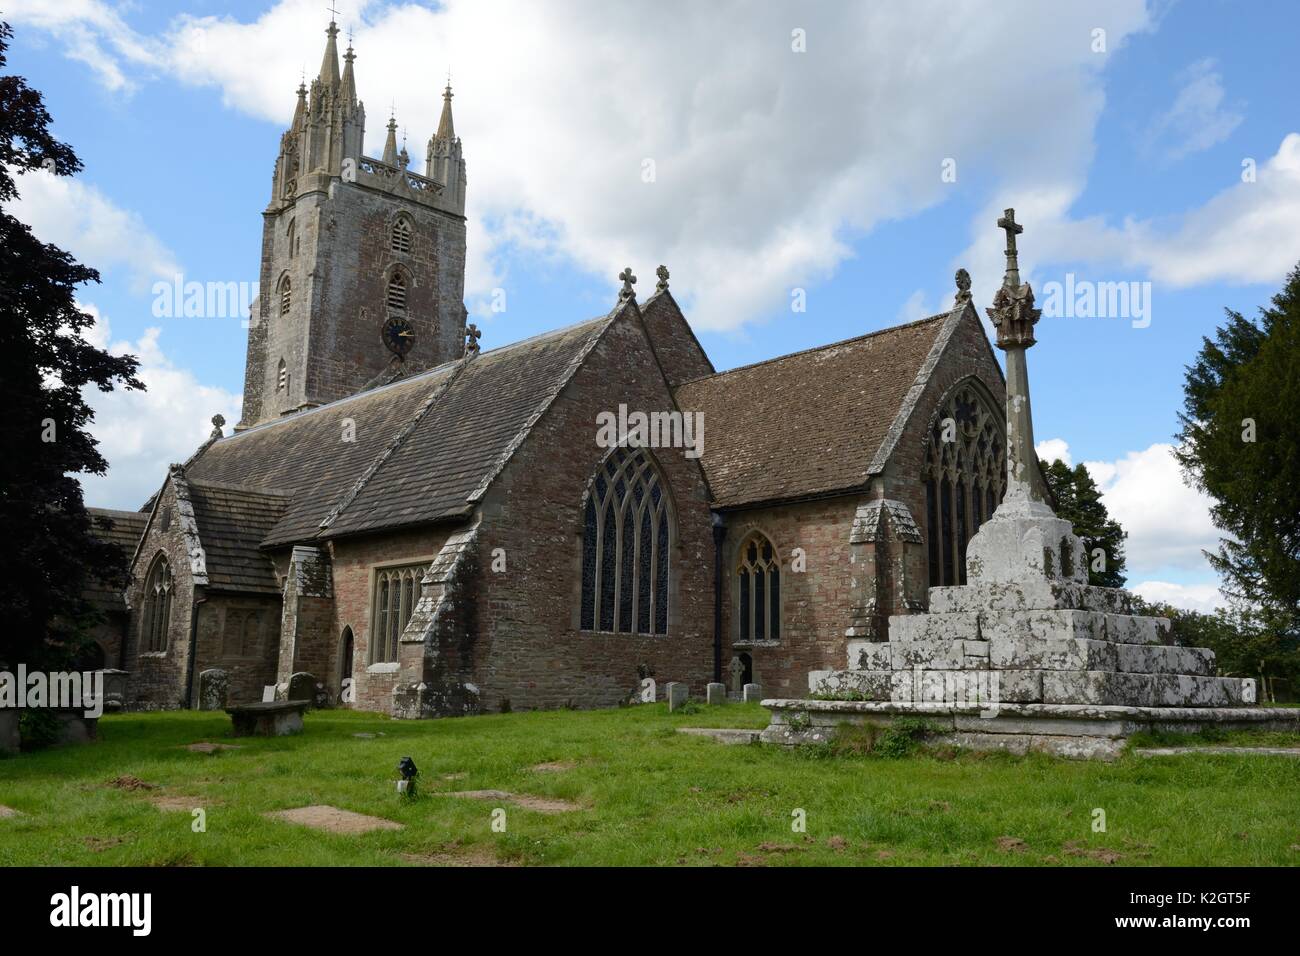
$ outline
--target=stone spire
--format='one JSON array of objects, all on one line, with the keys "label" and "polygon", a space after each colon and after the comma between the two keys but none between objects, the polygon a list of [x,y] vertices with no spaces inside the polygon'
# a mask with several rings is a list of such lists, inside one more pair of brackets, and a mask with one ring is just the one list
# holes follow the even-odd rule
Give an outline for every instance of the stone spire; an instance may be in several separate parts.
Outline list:
[{"label": "stone spire", "polygon": [[290,130],[294,132],[300,132],[305,124],[307,109],[307,89],[305,81],[300,83],[297,93],[297,102]]},{"label": "stone spire", "polygon": [[398,149],[396,138],[397,124],[395,119],[395,115],[390,115],[390,120],[387,126],[387,136],[383,153],[381,158],[384,163],[395,166],[399,163]]},{"label": "stone spire", "polygon": [[336,40],[339,31],[335,22],[332,18],[327,29],[327,42],[319,75],[319,81],[326,86],[332,87],[340,83],[339,62]]},{"label": "stone spire", "polygon": [[342,101],[349,107],[355,107],[357,101],[355,80],[353,64],[356,58],[350,38],[348,46],[344,55],[345,64],[342,77]]},{"label": "stone spire", "polygon": [[451,101],[454,95],[450,86],[450,76],[443,94],[443,105],[439,123],[435,136],[435,140],[442,140],[448,143],[454,142],[455,138]]}]

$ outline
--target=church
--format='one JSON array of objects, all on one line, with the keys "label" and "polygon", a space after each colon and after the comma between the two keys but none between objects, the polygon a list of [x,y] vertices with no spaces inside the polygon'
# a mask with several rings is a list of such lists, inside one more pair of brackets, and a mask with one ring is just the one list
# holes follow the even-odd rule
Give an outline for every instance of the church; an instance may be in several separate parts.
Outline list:
[{"label": "church", "polygon": [[[628,269],[610,311],[501,348],[481,349],[464,302],[466,162],[453,122],[450,84],[419,174],[390,123],[382,157],[364,156],[365,109],[357,98],[352,45],[340,56],[333,22],[318,77],[299,87],[293,120],[281,139],[263,226],[259,297],[250,316],[241,420],[228,434],[223,419],[187,461],[173,465],[138,513],[90,509],[114,521],[113,535],[131,555],[130,581],[122,595],[98,595],[110,614],[97,634],[106,664],[126,671],[128,707],[197,707],[204,675],[222,672],[230,703],[251,702],[307,673],[328,703],[414,718],[540,708],[615,706],[635,695],[642,681],[758,683],[767,697],[804,697],[810,673],[842,666],[849,641],[886,640],[889,615],[925,612],[929,586],[965,584],[966,544],[1001,501],[1006,482],[1005,382],[961,270],[952,308],[929,318],[724,372],[716,372],[669,288],[669,271],[660,265],[654,290],[639,302]],[[611,441],[601,422],[632,415],[697,423],[690,441]]]}]

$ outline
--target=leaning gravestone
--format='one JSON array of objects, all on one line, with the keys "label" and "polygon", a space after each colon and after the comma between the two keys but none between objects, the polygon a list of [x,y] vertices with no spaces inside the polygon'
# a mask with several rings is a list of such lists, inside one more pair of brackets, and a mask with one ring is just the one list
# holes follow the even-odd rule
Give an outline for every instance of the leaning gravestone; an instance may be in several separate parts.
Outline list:
[{"label": "leaning gravestone", "polygon": [[671,682],[666,685],[666,692],[670,712],[674,711],[687,703],[689,699],[689,687],[685,683],[675,682]]},{"label": "leaning gravestone", "polygon": [[199,709],[204,711],[219,710],[224,710],[227,704],[229,679],[228,674],[225,670],[218,668],[210,668],[199,673],[199,691],[198,695]]}]

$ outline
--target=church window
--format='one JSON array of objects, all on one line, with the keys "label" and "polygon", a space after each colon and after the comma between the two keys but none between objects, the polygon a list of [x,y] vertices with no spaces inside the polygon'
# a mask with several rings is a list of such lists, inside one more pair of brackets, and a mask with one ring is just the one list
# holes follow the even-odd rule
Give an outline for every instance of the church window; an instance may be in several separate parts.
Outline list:
[{"label": "church window", "polygon": [[376,570],[370,646],[370,663],[397,662],[399,639],[409,620],[420,595],[421,581],[427,569],[427,563],[399,567],[385,568]]},{"label": "church window", "polygon": [[290,258],[296,257],[298,242],[296,232],[296,220],[291,220],[288,225],[286,234],[288,254]]},{"label": "church window", "polygon": [[153,653],[166,652],[168,644],[168,634],[172,604],[173,578],[165,555],[159,554],[155,560],[146,579],[142,613],[141,646],[143,651]]},{"label": "church window", "polygon": [[287,366],[284,360],[280,359],[278,364],[277,383],[277,391],[284,392],[288,390],[288,373]]},{"label": "church window", "polygon": [[582,573],[579,625],[582,630],[660,635],[668,632],[670,506],[657,465],[643,449],[616,448],[599,468],[588,489],[583,506]]},{"label": "church window", "polygon": [[292,303],[292,295],[291,282],[290,277],[286,276],[281,279],[279,291],[280,303],[280,315],[283,316],[289,313]]},{"label": "church window", "polygon": [[410,253],[412,246],[412,228],[410,220],[404,217],[400,217],[395,222],[392,229],[390,244],[392,251],[403,253]]},{"label": "church window", "polygon": [[743,542],[739,552],[736,572],[738,637],[739,642],[778,641],[781,635],[781,576],[779,555],[769,540],[760,532],[754,532]]},{"label": "church window", "polygon": [[388,282],[386,299],[387,305],[390,310],[402,312],[406,311],[407,305],[407,285],[404,276],[399,272],[394,272]]},{"label": "church window", "polygon": [[969,382],[956,388],[938,410],[927,436],[922,475],[925,500],[924,514],[930,587],[966,584],[966,550],[970,539],[991,516],[1004,495],[1006,462],[1003,419]]}]

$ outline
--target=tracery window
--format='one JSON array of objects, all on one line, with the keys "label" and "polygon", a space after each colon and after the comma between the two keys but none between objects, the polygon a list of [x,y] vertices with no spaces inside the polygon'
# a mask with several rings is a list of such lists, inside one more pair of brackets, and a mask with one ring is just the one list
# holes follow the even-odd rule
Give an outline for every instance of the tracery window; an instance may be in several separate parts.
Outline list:
[{"label": "tracery window", "polygon": [[401,253],[410,253],[412,246],[412,228],[410,220],[404,217],[399,217],[393,225],[390,240],[390,246],[393,251]]},{"label": "tracery window", "polygon": [[399,272],[394,272],[388,281],[386,297],[386,302],[389,310],[404,312],[407,307],[407,287],[405,277]]},{"label": "tracery window", "polygon": [[292,302],[292,296],[291,281],[288,276],[284,276],[280,283],[280,316],[288,315]]},{"label": "tracery window", "polygon": [[375,574],[374,599],[370,636],[370,663],[396,662],[398,658],[398,646],[400,635],[408,623],[415,605],[420,596],[420,583],[428,566],[428,562],[420,564],[377,569]]},{"label": "tracery window", "polygon": [[737,609],[738,641],[744,643],[779,640],[781,633],[781,576],[779,555],[767,537],[757,530],[744,541],[739,551],[736,578],[738,601]]},{"label": "tracery window", "polygon": [[644,449],[616,448],[603,462],[589,485],[583,506],[584,517],[580,619],[581,630],[662,635],[668,631],[670,565],[671,507],[663,480],[655,464]]},{"label": "tracery window", "polygon": [[969,382],[954,389],[937,413],[927,436],[922,476],[925,490],[925,515],[930,587],[966,584],[966,551],[969,540],[999,505],[1005,491],[1006,460],[1003,419]]},{"label": "tracery window", "polygon": [[142,613],[141,647],[146,652],[166,652],[168,644],[168,635],[172,605],[173,578],[166,556],[160,553],[155,560],[146,579]]}]

